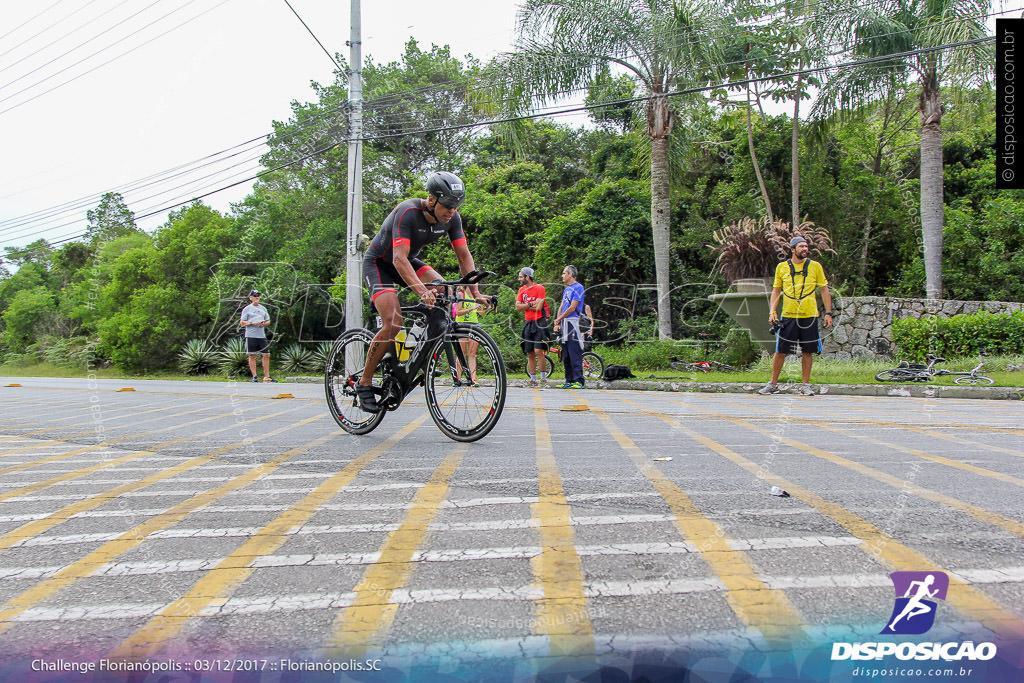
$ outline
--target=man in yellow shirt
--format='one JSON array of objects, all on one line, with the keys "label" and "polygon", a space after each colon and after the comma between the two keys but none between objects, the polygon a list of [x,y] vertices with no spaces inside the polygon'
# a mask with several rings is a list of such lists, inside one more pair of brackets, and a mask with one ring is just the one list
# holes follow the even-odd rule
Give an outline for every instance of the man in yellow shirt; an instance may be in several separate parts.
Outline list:
[{"label": "man in yellow shirt", "polygon": [[[814,353],[820,353],[822,348],[818,325],[818,309],[814,291],[820,289],[825,311],[822,323],[827,330],[833,326],[832,303],[827,281],[821,264],[809,259],[809,245],[803,236],[794,236],[790,242],[792,258],[777,265],[770,301],[769,323],[775,329],[777,338],[770,383],[757,392],[763,395],[779,393],[777,382],[787,353],[802,353],[802,385],[798,393],[807,396],[815,395],[809,384]],[[784,297],[781,322],[778,317],[777,309],[780,297]]]}]

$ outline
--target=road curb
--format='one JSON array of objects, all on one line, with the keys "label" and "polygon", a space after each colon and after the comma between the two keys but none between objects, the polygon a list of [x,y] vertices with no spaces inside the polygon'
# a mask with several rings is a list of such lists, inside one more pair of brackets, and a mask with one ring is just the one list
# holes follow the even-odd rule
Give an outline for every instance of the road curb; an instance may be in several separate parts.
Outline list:
[{"label": "road curb", "polygon": [[[818,395],[868,396],[893,397],[977,399],[994,400],[1024,400],[1024,387],[977,387],[963,386],[883,384],[811,384]],[[681,393],[714,393],[753,394],[765,383],[737,383],[634,379],[608,382],[601,380],[587,380],[588,389],[676,392]],[[319,383],[324,380],[319,377],[285,377],[284,383]],[[800,384],[779,384],[782,393],[797,393]],[[528,387],[528,379],[511,379],[508,386]],[[556,389],[557,385],[549,383],[546,389]]]}]

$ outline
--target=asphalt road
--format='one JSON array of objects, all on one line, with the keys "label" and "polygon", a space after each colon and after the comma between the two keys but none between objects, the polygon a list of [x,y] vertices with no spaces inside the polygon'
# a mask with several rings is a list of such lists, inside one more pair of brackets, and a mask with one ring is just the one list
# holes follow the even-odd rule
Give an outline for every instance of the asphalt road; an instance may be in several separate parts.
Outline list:
[{"label": "asphalt road", "polygon": [[[829,396],[812,397],[511,388],[501,422],[484,440],[467,446],[448,440],[430,421],[420,392],[363,438],[343,434],[328,416],[319,385],[0,378],[0,660],[17,667],[29,661],[178,661],[196,667],[235,657],[272,658],[277,672],[330,658],[368,665],[453,667],[473,657],[611,659],[638,653],[776,651],[800,642],[818,646],[880,632],[893,607],[892,571],[946,572],[952,584],[927,637],[1011,642],[1024,634],[1024,404],[1007,401]],[[771,496],[772,485],[791,495]]]}]

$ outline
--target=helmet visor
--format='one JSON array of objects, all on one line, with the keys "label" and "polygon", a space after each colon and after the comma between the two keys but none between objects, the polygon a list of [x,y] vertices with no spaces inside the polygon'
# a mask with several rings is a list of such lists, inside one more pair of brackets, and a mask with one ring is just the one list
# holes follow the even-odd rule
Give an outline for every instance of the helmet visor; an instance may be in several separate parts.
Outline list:
[{"label": "helmet visor", "polygon": [[443,206],[450,209],[457,209],[464,203],[464,197],[458,197],[450,195],[443,195],[438,197],[438,202]]}]

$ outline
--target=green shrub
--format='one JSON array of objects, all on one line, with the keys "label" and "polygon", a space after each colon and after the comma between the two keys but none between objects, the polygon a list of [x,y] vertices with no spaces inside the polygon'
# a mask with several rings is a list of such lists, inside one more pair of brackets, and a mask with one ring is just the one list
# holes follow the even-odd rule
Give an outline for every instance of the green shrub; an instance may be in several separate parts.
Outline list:
[{"label": "green shrub", "polygon": [[313,351],[301,344],[297,343],[293,343],[285,347],[281,352],[279,358],[279,365],[282,372],[295,373],[305,372],[313,363]]},{"label": "green shrub", "polygon": [[207,374],[217,366],[219,353],[215,347],[205,340],[197,339],[191,339],[178,356],[178,367],[185,374]]},{"label": "green shrub", "polygon": [[1024,353],[1024,311],[996,314],[984,311],[975,314],[946,317],[909,318],[896,321],[892,327],[893,338],[903,358],[921,358],[930,353],[950,357],[975,355],[981,348],[992,354],[1010,355]]},{"label": "green shrub", "polygon": [[218,365],[221,370],[226,376],[231,377],[238,375],[248,375],[250,371],[248,365],[248,355],[245,348],[245,342],[243,338],[237,337],[229,340],[225,346],[218,354]]},{"label": "green shrub", "polygon": [[334,342],[330,341],[322,341],[312,348],[310,362],[306,369],[317,374],[323,374],[325,370],[330,352],[333,346]]}]

